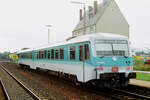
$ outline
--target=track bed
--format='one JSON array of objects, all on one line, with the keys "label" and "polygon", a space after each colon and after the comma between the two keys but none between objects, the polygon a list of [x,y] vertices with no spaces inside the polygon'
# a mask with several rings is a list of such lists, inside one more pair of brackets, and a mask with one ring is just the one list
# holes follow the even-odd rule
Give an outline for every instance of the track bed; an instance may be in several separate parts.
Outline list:
[{"label": "track bed", "polygon": [[[6,70],[5,69],[1,64],[0,66],[0,75],[3,80],[3,81],[5,85],[5,87],[11,100],[41,100],[34,94],[32,94],[32,90],[31,92],[26,86],[25,88],[21,82],[20,82],[12,75]],[[29,91],[26,90],[28,89]]]},{"label": "track bed", "polygon": [[[22,68],[19,66],[15,64],[9,63],[2,63],[5,67],[6,68],[14,74],[14,75],[28,86],[29,86],[43,99],[50,100],[129,100],[127,99],[133,100],[137,99],[138,100],[142,100],[141,98],[131,95],[123,93],[110,89],[103,89],[91,86],[92,85],[80,86],[76,86],[71,82],[68,81],[61,78],[55,77],[57,76],[52,76],[46,73],[47,72],[42,72],[28,69]],[[139,88],[132,86],[130,86],[125,89],[134,90],[135,90],[135,88],[139,89],[144,92],[150,93],[150,91],[147,89],[142,88],[144,87]],[[143,93],[141,92],[136,92],[138,94]],[[134,93],[134,91],[128,91],[133,93]],[[123,88],[120,90],[124,90]]]}]

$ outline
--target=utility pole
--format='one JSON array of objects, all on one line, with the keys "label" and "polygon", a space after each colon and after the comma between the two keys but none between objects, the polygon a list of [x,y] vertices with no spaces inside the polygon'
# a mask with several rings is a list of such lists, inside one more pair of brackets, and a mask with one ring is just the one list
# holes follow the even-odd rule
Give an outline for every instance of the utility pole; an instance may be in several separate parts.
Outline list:
[{"label": "utility pole", "polygon": [[84,14],[83,27],[83,35],[87,34],[86,33],[86,3],[81,2],[71,1],[71,3],[78,4],[80,4],[84,6],[83,10],[84,8]]}]

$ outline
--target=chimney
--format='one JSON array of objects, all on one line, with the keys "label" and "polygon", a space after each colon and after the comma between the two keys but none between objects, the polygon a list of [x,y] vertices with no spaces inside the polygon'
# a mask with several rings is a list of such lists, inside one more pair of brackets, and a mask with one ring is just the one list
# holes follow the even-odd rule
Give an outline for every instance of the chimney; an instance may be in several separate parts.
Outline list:
[{"label": "chimney", "polygon": [[80,22],[82,19],[82,9],[80,9]]},{"label": "chimney", "polygon": [[94,14],[98,13],[97,12],[98,6],[98,2],[96,1],[94,1]]}]

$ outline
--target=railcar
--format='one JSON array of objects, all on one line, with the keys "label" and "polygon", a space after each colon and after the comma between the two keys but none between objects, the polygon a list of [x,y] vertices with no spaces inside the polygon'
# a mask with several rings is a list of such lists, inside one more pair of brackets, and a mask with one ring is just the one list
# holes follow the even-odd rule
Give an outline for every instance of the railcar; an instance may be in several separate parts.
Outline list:
[{"label": "railcar", "polygon": [[96,34],[92,34],[76,37],[66,41],[53,44],[49,44],[46,46],[40,47],[38,48],[30,49],[18,52],[19,59],[18,60],[18,64],[31,66],[30,67],[30,68],[35,69],[42,68],[40,69],[45,69],[58,73],[59,76],[63,75],[70,77],[75,80],[79,82],[86,83],[91,83],[97,85],[101,87],[120,86],[127,86],[130,78],[135,78],[137,73],[133,73],[133,63],[128,38],[124,36],[111,34],[112,33],[94,33]]}]

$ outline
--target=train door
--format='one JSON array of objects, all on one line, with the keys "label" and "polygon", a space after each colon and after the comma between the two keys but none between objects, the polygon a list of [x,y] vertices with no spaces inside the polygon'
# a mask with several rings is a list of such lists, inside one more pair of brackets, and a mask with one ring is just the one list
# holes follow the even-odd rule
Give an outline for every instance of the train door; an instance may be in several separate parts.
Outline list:
[{"label": "train door", "polygon": [[33,69],[36,69],[35,65],[36,53],[33,49],[32,54],[32,63],[31,66],[32,64],[31,68]]},{"label": "train door", "polygon": [[83,62],[82,69],[83,67],[82,71],[83,69],[83,76],[82,74],[83,78],[83,82],[85,82],[85,68],[84,55],[84,45],[80,45],[79,48],[79,61],[82,62]]},{"label": "train door", "polygon": [[83,67],[83,82],[85,82],[85,63],[90,60],[90,53],[89,48],[89,44],[88,43],[86,44],[80,45],[79,48],[79,61],[82,62],[83,62],[82,69]]}]

